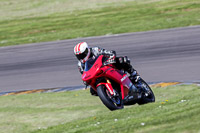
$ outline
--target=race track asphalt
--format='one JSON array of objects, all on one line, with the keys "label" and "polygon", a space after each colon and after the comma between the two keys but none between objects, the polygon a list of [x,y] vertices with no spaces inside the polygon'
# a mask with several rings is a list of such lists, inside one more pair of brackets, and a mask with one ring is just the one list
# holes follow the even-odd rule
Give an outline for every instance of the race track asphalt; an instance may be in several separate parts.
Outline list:
[{"label": "race track asphalt", "polygon": [[91,46],[98,46],[110,50],[116,50],[118,56],[127,55],[131,60],[133,66],[147,82],[175,81],[190,82],[200,82],[200,26],[190,26],[192,27],[179,28],[144,32],[130,33],[115,35],[111,35],[95,37],[73,39],[67,40],[22,45],[18,46],[0,47],[0,92],[17,91],[24,90],[39,89],[72,86],[78,86],[82,85],[80,74],[77,68],[77,61],[73,53],[73,48],[75,44],[85,40]]}]

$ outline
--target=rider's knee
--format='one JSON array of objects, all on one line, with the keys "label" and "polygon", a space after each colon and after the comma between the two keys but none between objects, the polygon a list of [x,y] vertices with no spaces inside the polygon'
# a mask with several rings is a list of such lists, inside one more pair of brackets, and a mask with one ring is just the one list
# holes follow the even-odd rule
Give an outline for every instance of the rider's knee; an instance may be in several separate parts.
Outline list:
[{"label": "rider's knee", "polygon": [[130,59],[126,56],[121,56],[117,58],[117,62],[121,64],[130,64]]},{"label": "rider's knee", "polygon": [[121,56],[116,58],[116,62],[120,64],[130,64],[130,59],[126,56]]}]

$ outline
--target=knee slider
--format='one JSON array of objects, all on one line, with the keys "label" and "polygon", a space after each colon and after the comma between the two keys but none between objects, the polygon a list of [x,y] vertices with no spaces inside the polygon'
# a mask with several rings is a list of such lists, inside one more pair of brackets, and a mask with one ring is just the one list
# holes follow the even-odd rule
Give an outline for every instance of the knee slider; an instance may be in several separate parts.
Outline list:
[{"label": "knee slider", "polygon": [[124,56],[124,63],[130,64],[130,59],[126,56]]},{"label": "knee slider", "polygon": [[124,61],[123,57],[118,57],[118,60],[121,65],[122,63],[123,65]]}]

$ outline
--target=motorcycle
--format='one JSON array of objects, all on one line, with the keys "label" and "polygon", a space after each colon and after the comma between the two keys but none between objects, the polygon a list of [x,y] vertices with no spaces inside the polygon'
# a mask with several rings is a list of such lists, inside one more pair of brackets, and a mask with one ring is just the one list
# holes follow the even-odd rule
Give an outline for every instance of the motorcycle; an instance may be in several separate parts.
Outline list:
[{"label": "motorcycle", "polygon": [[82,80],[88,85],[90,85],[97,94],[105,106],[112,111],[115,110],[124,108],[124,105],[132,105],[138,103],[139,105],[148,103],[153,102],[155,102],[155,97],[153,92],[147,83],[142,79],[141,80],[140,87],[141,89],[138,88],[138,84],[131,82],[127,73],[122,70],[120,70],[116,69],[114,65],[107,62],[107,57],[100,55],[101,56],[93,57],[86,61],[84,71],[82,75]]}]

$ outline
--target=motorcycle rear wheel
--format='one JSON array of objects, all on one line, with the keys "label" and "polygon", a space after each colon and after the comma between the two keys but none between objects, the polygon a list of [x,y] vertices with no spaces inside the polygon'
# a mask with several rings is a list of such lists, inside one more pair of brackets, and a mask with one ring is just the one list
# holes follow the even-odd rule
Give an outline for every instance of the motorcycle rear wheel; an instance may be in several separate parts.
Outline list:
[{"label": "motorcycle rear wheel", "polygon": [[112,111],[120,109],[123,109],[124,107],[122,99],[120,95],[118,97],[114,97],[117,99],[113,99],[113,95],[112,97],[109,92],[104,85],[101,85],[97,87],[97,93],[104,105]]},{"label": "motorcycle rear wheel", "polygon": [[152,90],[148,84],[142,79],[141,80],[142,84],[146,86],[146,90],[147,88],[150,94],[147,96],[146,97],[144,92],[142,96],[142,97],[138,102],[139,105],[146,104],[151,102],[155,102],[155,96]]}]

